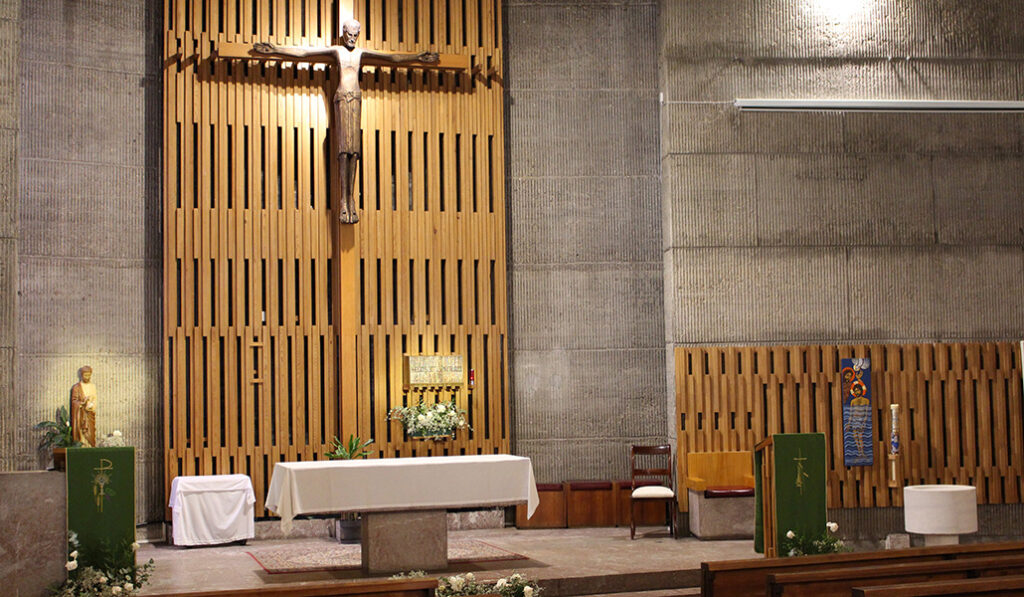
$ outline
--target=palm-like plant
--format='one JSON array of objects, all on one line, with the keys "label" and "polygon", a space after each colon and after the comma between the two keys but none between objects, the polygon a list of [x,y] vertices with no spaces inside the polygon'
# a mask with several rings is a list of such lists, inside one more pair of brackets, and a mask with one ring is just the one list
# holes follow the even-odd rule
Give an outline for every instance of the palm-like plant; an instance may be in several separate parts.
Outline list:
[{"label": "palm-like plant", "polygon": [[60,448],[78,447],[82,444],[74,439],[67,406],[62,406],[56,409],[55,420],[51,421],[43,421],[35,425],[33,429],[42,430],[44,433],[40,443],[40,448],[43,449],[51,447]]},{"label": "palm-like plant", "polygon": [[347,459],[366,458],[369,453],[366,448],[373,443],[372,439],[363,441],[360,437],[351,433],[348,441],[345,445],[335,436],[331,443],[332,450],[325,454],[330,459]]}]

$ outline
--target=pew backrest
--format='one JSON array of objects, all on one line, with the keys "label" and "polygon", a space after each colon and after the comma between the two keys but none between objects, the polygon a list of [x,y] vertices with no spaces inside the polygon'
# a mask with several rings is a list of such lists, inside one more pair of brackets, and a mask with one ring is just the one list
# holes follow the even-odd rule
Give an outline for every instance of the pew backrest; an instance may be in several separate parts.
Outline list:
[{"label": "pew backrest", "polygon": [[1024,553],[1018,554],[963,558],[945,560],[881,563],[875,565],[768,574],[767,594],[774,597],[849,597],[852,588],[879,585],[886,585],[943,580],[965,579],[994,574],[1013,574],[1024,570]]},{"label": "pew backrest", "polygon": [[935,581],[916,583],[909,583],[860,588],[854,588],[851,593],[853,597],[928,597],[943,596],[976,597],[1003,597],[1024,595],[1024,576],[1008,576],[947,581]]},{"label": "pew backrest", "polygon": [[767,577],[772,573],[807,571],[825,568],[843,568],[885,563],[920,561],[949,560],[964,557],[996,556],[1024,552],[1024,542],[997,543],[939,546],[868,552],[860,552],[781,558],[765,558],[703,562],[701,568],[701,596],[706,597],[760,597],[765,596]]}]

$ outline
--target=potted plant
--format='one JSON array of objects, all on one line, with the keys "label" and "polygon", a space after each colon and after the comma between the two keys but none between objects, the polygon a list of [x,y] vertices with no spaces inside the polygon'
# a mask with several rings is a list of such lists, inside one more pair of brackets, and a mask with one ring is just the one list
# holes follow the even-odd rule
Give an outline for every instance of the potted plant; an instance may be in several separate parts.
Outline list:
[{"label": "potted plant", "polygon": [[[373,440],[363,440],[358,436],[351,434],[347,442],[343,444],[336,435],[331,441],[331,450],[324,454],[330,459],[338,459],[347,460],[361,458],[365,459],[369,454],[367,447],[372,444]],[[345,512],[340,515],[336,522],[335,530],[337,539],[341,541],[361,541],[361,523],[358,512]]]},{"label": "potted plant", "polygon": [[61,471],[65,470],[66,448],[71,447],[78,447],[82,444],[74,439],[67,406],[60,406],[55,413],[55,420],[38,422],[33,428],[44,432],[40,444],[41,451],[52,447],[54,468]]},{"label": "potted plant", "polygon": [[441,402],[427,405],[421,398],[416,406],[399,407],[393,408],[389,413],[389,419],[401,421],[407,434],[414,439],[430,439],[435,440],[452,438],[458,429],[469,428],[465,415],[466,411],[457,407],[454,398],[449,402]]}]

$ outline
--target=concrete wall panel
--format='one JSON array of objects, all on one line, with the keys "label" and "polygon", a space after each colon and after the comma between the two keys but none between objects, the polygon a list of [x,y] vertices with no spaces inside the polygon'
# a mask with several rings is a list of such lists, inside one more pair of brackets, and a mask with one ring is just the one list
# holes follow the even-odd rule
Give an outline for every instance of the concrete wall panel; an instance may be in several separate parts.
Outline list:
[{"label": "concrete wall panel", "polygon": [[670,229],[666,230],[665,241],[667,247],[682,247],[747,246],[756,243],[757,228],[754,224],[757,213],[755,179],[743,171],[753,165],[749,156],[730,154],[671,155],[666,158],[663,167],[664,189],[675,199],[665,220]]},{"label": "concrete wall panel", "polygon": [[845,153],[884,153],[897,154],[908,153],[928,155],[985,155],[1020,152],[1022,145],[1021,136],[1024,131],[1024,115],[1011,113],[910,113],[906,114],[886,113],[849,113],[841,115]]},{"label": "concrete wall panel", "polygon": [[514,350],[542,350],[554,348],[637,348],[648,346],[652,339],[660,337],[661,329],[662,264],[656,263],[554,265],[548,266],[519,266],[513,280],[512,297],[516,335],[513,339]]},{"label": "concrete wall panel", "polygon": [[[1007,289],[1024,287],[1024,253],[1017,247],[938,247],[929,248],[862,248],[851,250],[850,294],[851,324],[856,341],[875,341],[925,339],[934,341],[983,340],[1008,337],[1007,330],[1024,329],[1024,304],[1006,298]],[[888,322],[885,327],[877,326],[878,322]]]},{"label": "concrete wall panel", "polygon": [[638,437],[651,442],[664,440],[664,331],[659,168],[656,39],[656,4],[652,1],[514,1],[505,3],[507,60],[511,361],[514,452],[532,457],[538,480],[557,481],[585,478],[610,479],[625,474],[628,445]]},{"label": "concrete wall panel", "polygon": [[729,103],[669,103],[662,106],[663,151],[668,154],[762,153],[835,153],[844,151],[843,115],[823,112],[798,112],[783,116],[777,113],[753,112],[742,113]]},{"label": "concrete wall panel", "polygon": [[673,33],[665,39],[665,53],[670,60],[690,56],[708,57],[746,55],[786,58],[797,56],[856,58],[879,56],[908,56],[931,57],[964,56],[981,58],[1011,56],[1024,58],[1024,25],[1006,13],[1016,5],[982,0],[933,0],[921,1],[887,0],[867,2],[823,2],[819,0],[734,0],[686,2],[662,1],[662,28]]},{"label": "concrete wall panel", "polygon": [[793,338],[803,338],[807,341],[848,335],[848,279],[845,250],[825,247],[795,248],[772,248],[675,249],[668,252],[666,265],[675,271],[675,285],[666,301],[666,310],[676,310],[678,318],[669,332],[668,341],[679,344],[724,343],[783,343]]},{"label": "concrete wall panel", "polygon": [[[511,151],[518,157],[510,163],[509,175],[514,178],[526,177],[579,176],[640,176],[657,174],[657,102],[650,92],[626,90],[562,91],[541,92],[512,90],[510,94],[509,127]],[[573,119],[567,115],[579,115]]]},{"label": "concrete wall panel", "polygon": [[935,213],[938,242],[943,244],[964,245],[1024,245],[1024,211],[1021,207],[1021,195],[1024,188],[1024,157],[1018,152],[1010,155],[940,157],[934,160],[932,171],[935,191]]},{"label": "concrete wall panel", "polygon": [[[519,200],[515,216],[510,223],[510,235],[516,240],[512,244],[513,258],[517,264],[587,263],[648,260],[660,250],[660,186],[656,176],[637,177],[542,177],[514,179],[511,191]],[[610,242],[596,243],[595,239],[605,237]],[[562,222],[560,227],[551,226],[551,222]]]}]

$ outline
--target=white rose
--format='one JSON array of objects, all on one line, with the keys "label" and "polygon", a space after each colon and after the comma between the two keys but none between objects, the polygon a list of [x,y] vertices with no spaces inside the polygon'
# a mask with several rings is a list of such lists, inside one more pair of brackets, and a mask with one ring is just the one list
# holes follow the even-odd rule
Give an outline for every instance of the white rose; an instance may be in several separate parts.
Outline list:
[{"label": "white rose", "polygon": [[140,545],[138,542],[133,542],[131,545],[131,547],[133,551],[137,551],[139,549]]},{"label": "white rose", "polygon": [[527,586],[523,588],[523,593],[524,597],[532,597],[533,593],[533,588],[529,586]]},{"label": "white rose", "polygon": [[125,583],[124,588],[127,591],[132,591],[134,588],[133,584],[131,583]]},{"label": "white rose", "polygon": [[113,594],[120,594],[122,591],[122,587],[118,586],[114,586],[111,590]]},{"label": "white rose", "polygon": [[104,576],[99,577],[99,581],[101,584],[104,583],[108,582],[108,578]]},{"label": "white rose", "polygon": [[789,539],[794,539],[795,537],[795,533],[791,530],[786,532],[786,537]]},{"label": "white rose", "polygon": [[834,522],[827,522],[826,526],[829,531],[833,533],[835,533],[838,529],[838,524]]},{"label": "white rose", "polygon": [[522,581],[522,577],[520,574],[516,573],[509,577],[510,582],[520,582]]},{"label": "white rose", "polygon": [[465,581],[462,577],[456,576],[449,579],[449,583],[452,588],[456,591],[460,591],[464,585]]},{"label": "white rose", "polygon": [[122,433],[120,430],[116,430],[112,432],[112,435],[116,437],[122,437]]},{"label": "white rose", "polygon": [[446,411],[446,405],[444,404],[439,404],[438,407],[438,411],[442,412],[442,413]]},{"label": "white rose", "polygon": [[422,414],[419,414],[417,418],[418,421],[422,422],[426,420],[426,416]]},{"label": "white rose", "polygon": [[78,564],[76,560],[70,560],[72,561],[68,561],[65,565],[65,567],[68,571],[72,571],[78,568]]},{"label": "white rose", "polygon": [[470,573],[465,574],[465,578],[466,580],[471,582],[475,580],[475,578],[474,574],[470,572]]},{"label": "white rose", "polygon": [[507,582],[506,578],[502,578],[497,581],[494,588],[499,590],[506,586]]},{"label": "white rose", "polygon": [[78,555],[79,555],[77,550],[70,552],[69,557],[72,559],[77,559]]}]

